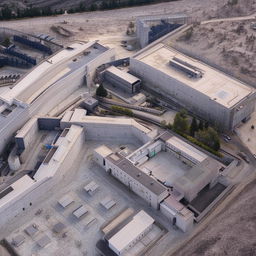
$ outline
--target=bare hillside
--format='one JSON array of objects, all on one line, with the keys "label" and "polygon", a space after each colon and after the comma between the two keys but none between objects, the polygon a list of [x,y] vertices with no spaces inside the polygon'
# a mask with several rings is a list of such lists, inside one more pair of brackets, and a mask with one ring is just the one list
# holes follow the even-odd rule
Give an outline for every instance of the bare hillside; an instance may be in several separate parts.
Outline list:
[{"label": "bare hillside", "polygon": [[229,208],[220,214],[217,218],[213,219],[210,223],[200,234],[195,237],[184,247],[177,253],[175,253],[175,256],[211,256],[215,255],[222,256],[255,256],[256,248],[256,207],[255,203],[256,197],[256,180],[252,181],[230,205]]},{"label": "bare hillside", "polygon": [[196,25],[182,35],[176,40],[176,44],[180,47],[194,54],[202,56],[213,63],[218,65],[230,71],[235,76],[251,84],[255,83],[256,79],[256,61],[255,63],[256,55],[256,31],[250,27],[252,23],[256,22],[256,19],[245,21],[225,21]]}]

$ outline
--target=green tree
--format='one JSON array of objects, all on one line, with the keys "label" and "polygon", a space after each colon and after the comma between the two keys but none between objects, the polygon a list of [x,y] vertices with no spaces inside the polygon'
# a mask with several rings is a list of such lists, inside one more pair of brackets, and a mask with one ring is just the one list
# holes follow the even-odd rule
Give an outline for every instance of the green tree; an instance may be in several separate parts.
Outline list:
[{"label": "green tree", "polygon": [[186,133],[188,131],[189,125],[188,120],[186,115],[184,115],[184,111],[182,114],[182,112],[178,112],[175,117],[174,119],[173,128],[176,132]]},{"label": "green tree", "polygon": [[11,43],[9,37],[7,37],[2,41],[2,45],[6,47],[9,47]]},{"label": "green tree", "polygon": [[12,18],[12,10],[6,5],[2,8],[1,13],[2,19],[7,20]]},{"label": "green tree", "polygon": [[103,84],[100,84],[96,91],[96,95],[102,97],[106,97],[108,94],[107,90],[104,88]]},{"label": "green tree", "polygon": [[195,136],[199,141],[213,149],[217,151],[218,150],[220,149],[220,141],[219,136],[216,130],[210,127],[208,129],[200,130],[197,132],[196,132]]},{"label": "green tree", "polygon": [[198,128],[199,130],[203,130],[204,128],[204,124],[202,120],[200,120],[199,123]]},{"label": "green tree", "polygon": [[198,130],[198,126],[197,121],[195,117],[193,117],[190,127],[190,134],[193,138],[195,136],[195,132],[199,131]]}]

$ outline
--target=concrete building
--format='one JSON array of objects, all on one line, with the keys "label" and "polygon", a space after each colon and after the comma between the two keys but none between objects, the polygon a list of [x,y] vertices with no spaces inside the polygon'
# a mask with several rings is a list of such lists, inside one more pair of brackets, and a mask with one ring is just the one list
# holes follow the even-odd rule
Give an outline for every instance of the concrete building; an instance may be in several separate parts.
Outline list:
[{"label": "concrete building", "polygon": [[[72,174],[72,166],[84,143],[84,138],[83,127],[72,125],[68,130],[64,131],[62,136],[59,137],[46,156],[43,162],[32,178],[28,174],[22,175],[22,173],[13,177],[13,180],[9,180],[7,184],[2,184],[0,188],[0,227],[4,225],[8,221],[16,217],[19,213],[28,211],[31,206],[37,203],[39,199],[43,199],[46,191],[50,189],[55,185],[63,180],[68,175]],[[26,144],[25,141],[22,143]],[[26,140],[25,136],[24,140]]]},{"label": "concrete building", "polygon": [[209,66],[204,63],[189,57],[173,49],[168,47],[160,43],[141,51],[130,59],[130,69],[132,73],[141,78],[145,87],[159,95],[176,102],[183,107],[188,109],[195,114],[224,130],[229,130],[233,129],[243,121],[249,118],[251,114],[254,110],[256,93],[254,89],[231,77]]},{"label": "concrete building", "polygon": [[124,184],[131,190],[149,203],[150,206],[158,210],[160,202],[164,200],[168,195],[168,190],[165,186],[158,182],[153,178],[143,172],[138,168],[132,164],[129,160],[123,157],[120,154],[116,153],[108,156],[105,160],[106,164],[105,165],[105,170],[118,179]]},{"label": "concrete building", "polygon": [[104,145],[94,150],[94,161],[97,163],[131,190],[149,203],[150,206],[156,209],[160,209],[169,220],[185,232],[191,229],[194,219],[194,214],[183,205],[180,201],[184,199],[190,202],[197,197],[198,193],[203,190],[206,186],[213,187],[216,183],[219,173],[223,171],[226,167],[221,163],[168,132],[163,133],[146,142],[139,148],[126,156],[122,155],[121,152],[114,152]]},{"label": "concrete building", "polygon": [[142,48],[168,33],[189,22],[190,19],[185,15],[183,14],[173,14],[171,15],[164,15],[150,16],[146,16],[138,17],[136,20],[136,35],[139,42],[141,48]]},{"label": "concrete building", "polygon": [[177,226],[184,232],[190,231],[193,227],[194,219],[194,214],[182,204],[174,198],[172,196],[168,196],[160,205],[160,210],[162,214],[166,216],[171,223]]},{"label": "concrete building", "polygon": [[115,57],[113,49],[109,49],[95,42],[86,43],[78,42],[60,51],[35,67],[34,69],[23,78],[11,89],[4,92],[0,96],[0,153],[2,152],[6,144],[17,130],[21,128],[29,119],[37,114],[44,115],[48,113],[55,107],[70,96],[74,92],[80,88],[84,87],[86,92],[86,86],[90,87],[97,67],[105,63],[112,61]]},{"label": "concrete building", "polygon": [[105,70],[104,73],[104,77],[106,81],[110,83],[110,84],[119,88],[129,93],[133,94],[139,92],[140,88],[140,86],[141,80],[136,77],[113,66],[111,66]]},{"label": "concrete building", "polygon": [[154,221],[154,219],[147,214],[147,213],[142,210],[134,216],[132,220],[128,223],[120,230],[111,237],[108,239],[109,247],[118,255],[123,255],[127,249],[131,248],[134,244],[142,238],[149,232],[153,225]]},{"label": "concrete building", "polygon": [[128,158],[134,165],[145,173],[154,177],[163,184],[165,184],[168,188],[172,188],[177,191],[179,195],[176,199],[180,200],[183,196],[187,201],[191,202],[205,186],[209,184],[211,186],[215,185],[216,180],[220,171],[226,168],[222,163],[210,157],[189,144],[167,132],[164,132],[158,139],[146,144],[132,153]]}]

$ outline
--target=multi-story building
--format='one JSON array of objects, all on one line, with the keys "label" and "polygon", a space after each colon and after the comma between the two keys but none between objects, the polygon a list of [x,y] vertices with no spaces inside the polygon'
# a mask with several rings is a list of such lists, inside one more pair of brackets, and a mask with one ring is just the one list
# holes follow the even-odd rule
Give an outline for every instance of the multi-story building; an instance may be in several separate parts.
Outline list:
[{"label": "multi-story building", "polygon": [[160,43],[144,49],[130,59],[130,72],[142,79],[143,86],[154,92],[168,100],[169,99],[182,106],[202,118],[217,126],[223,130],[229,130],[233,129],[243,121],[247,120],[254,110],[256,93],[254,88],[250,87],[236,79],[199,61],[185,55],[161,43]]}]

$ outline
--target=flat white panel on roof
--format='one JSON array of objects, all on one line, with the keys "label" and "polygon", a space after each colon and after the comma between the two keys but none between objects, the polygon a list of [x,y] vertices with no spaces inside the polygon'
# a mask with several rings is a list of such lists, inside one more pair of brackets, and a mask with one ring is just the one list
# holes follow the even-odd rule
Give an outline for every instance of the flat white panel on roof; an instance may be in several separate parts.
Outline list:
[{"label": "flat white panel on roof", "polygon": [[91,191],[91,188],[95,185],[97,184],[93,181],[92,181],[84,187],[84,189],[87,193],[90,189]]},{"label": "flat white panel on roof", "polygon": [[75,217],[79,219],[80,218],[88,212],[87,208],[85,206],[81,206],[73,212],[73,214]]},{"label": "flat white panel on roof", "polygon": [[117,203],[110,198],[108,197],[106,198],[99,203],[104,207],[104,208],[108,210],[113,207],[113,206]]},{"label": "flat white panel on roof", "polygon": [[91,182],[84,187],[84,190],[89,193],[90,193],[90,194],[95,192],[99,187],[93,180],[92,182]]},{"label": "flat white panel on roof", "polygon": [[46,247],[51,241],[49,237],[46,235],[44,235],[44,236],[40,238],[37,242],[38,245],[42,248]]},{"label": "flat white panel on roof", "polygon": [[115,201],[111,200],[105,204],[105,208],[108,210],[112,208],[116,203]]},{"label": "flat white panel on roof", "polygon": [[194,147],[185,142],[178,138],[174,136],[167,140],[167,145],[168,143],[176,148],[182,152],[183,152],[195,159],[199,162],[201,162],[207,158],[207,155],[200,151]]},{"label": "flat white panel on roof", "polygon": [[143,210],[138,213],[138,214],[134,216],[131,222],[130,222],[119,231],[113,236],[109,239],[109,244],[113,247],[118,251],[120,252],[123,250],[132,242],[154,223],[154,219],[145,212]]},{"label": "flat white panel on roof", "polygon": [[69,195],[66,195],[62,197],[58,202],[63,208],[65,208],[73,202],[74,202],[73,198]]}]

